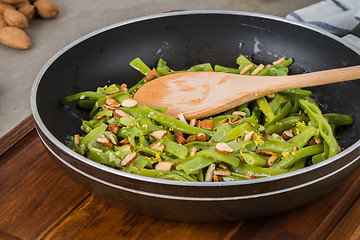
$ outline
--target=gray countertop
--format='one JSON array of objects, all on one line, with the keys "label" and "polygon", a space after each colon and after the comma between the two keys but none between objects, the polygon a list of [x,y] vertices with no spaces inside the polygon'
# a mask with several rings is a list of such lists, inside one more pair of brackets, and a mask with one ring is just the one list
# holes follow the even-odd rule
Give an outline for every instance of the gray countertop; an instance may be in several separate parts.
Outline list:
[{"label": "gray countertop", "polygon": [[171,0],[108,0],[104,1],[94,0],[54,0],[58,5],[60,9],[60,14],[57,18],[49,20],[35,19],[30,21],[30,25],[25,30],[32,40],[32,45],[30,49],[26,50],[16,50],[0,44],[0,137],[2,136],[31,114],[30,105],[30,94],[33,82],[37,74],[43,65],[55,54],[65,46],[80,37],[100,28],[114,23],[133,18],[148,15],[174,10],[197,10],[201,9],[246,11],[269,14],[283,17],[294,10],[317,2],[320,0],[302,0],[298,1],[278,0],[186,0],[179,1]]}]

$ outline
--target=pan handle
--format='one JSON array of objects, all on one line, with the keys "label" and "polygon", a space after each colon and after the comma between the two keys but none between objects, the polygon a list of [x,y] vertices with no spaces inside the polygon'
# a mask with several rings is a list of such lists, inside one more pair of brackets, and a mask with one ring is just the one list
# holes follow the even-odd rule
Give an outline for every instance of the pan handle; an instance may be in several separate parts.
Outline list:
[{"label": "pan handle", "polygon": [[347,35],[341,38],[356,48],[360,51],[360,23],[351,30],[350,34]]}]

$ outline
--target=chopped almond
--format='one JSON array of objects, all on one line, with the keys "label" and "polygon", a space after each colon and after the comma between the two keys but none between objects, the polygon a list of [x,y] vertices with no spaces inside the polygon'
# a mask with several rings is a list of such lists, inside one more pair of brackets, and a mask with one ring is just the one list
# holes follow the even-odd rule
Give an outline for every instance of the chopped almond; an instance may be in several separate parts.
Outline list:
[{"label": "chopped almond", "polygon": [[146,80],[149,81],[153,80],[153,79],[157,78],[157,72],[155,68],[153,68],[146,76]]},{"label": "chopped almond", "polygon": [[196,154],[197,150],[197,148],[195,147],[193,147],[189,149],[190,155],[190,156],[194,156]]},{"label": "chopped almond", "polygon": [[115,134],[115,136],[118,132],[118,125],[114,123],[110,123],[107,128],[106,130]]},{"label": "chopped almond", "polygon": [[251,179],[256,179],[259,178],[254,175],[248,174],[244,174],[244,176],[245,178],[250,180]]},{"label": "chopped almond", "polygon": [[127,89],[127,84],[123,83],[123,85],[122,83],[120,87],[121,91],[126,91]]},{"label": "chopped almond", "polygon": [[157,170],[161,170],[170,171],[172,166],[175,164],[173,162],[163,161],[164,162],[159,162],[155,165],[155,169]]},{"label": "chopped almond", "polygon": [[260,154],[266,156],[271,156],[276,155],[274,152],[263,150],[262,151],[261,149]]},{"label": "chopped almond", "polygon": [[214,141],[214,139],[211,139],[207,142],[209,143],[213,143]]},{"label": "chopped almond", "polygon": [[101,134],[101,137],[96,140],[96,142],[104,146],[111,148],[113,148],[113,144],[111,142],[107,137],[105,134]]},{"label": "chopped almond", "polygon": [[120,104],[115,98],[111,97],[107,97],[105,102],[107,106],[114,107],[112,108],[116,108],[120,107]]},{"label": "chopped almond", "polygon": [[116,108],[105,105],[102,105],[102,109],[103,108],[107,110],[113,111],[117,109]]},{"label": "chopped almond", "polygon": [[244,74],[251,69],[254,65],[255,64],[250,63],[252,64],[249,64],[243,68],[240,72],[240,75],[243,75]]},{"label": "chopped almond", "polygon": [[124,107],[130,108],[135,106],[137,105],[137,101],[135,99],[131,98],[127,99],[126,99],[122,101],[121,105]]},{"label": "chopped almond", "polygon": [[164,137],[166,135],[167,135],[168,132],[165,130],[157,130],[152,132],[151,131],[150,136],[153,137],[155,139],[160,139]]},{"label": "chopped almond", "polygon": [[74,140],[75,144],[79,145],[80,143],[80,136],[81,135],[78,134],[74,135]]},{"label": "chopped almond", "polygon": [[186,138],[185,140],[184,137],[180,136],[177,138],[177,143],[180,144],[186,144],[187,142]]},{"label": "chopped almond", "polygon": [[154,149],[161,151],[164,151],[165,149],[165,144],[160,142],[161,141],[157,141],[153,143],[148,147]]},{"label": "chopped almond", "polygon": [[206,134],[202,132],[197,135],[197,139],[196,140],[201,142],[205,142],[206,140]]},{"label": "chopped almond", "polygon": [[241,156],[239,156],[240,163],[241,162],[246,163],[244,158]]},{"label": "chopped almond", "polygon": [[196,126],[197,120],[198,119],[194,118],[192,120],[191,118],[189,125],[194,126]]},{"label": "chopped almond", "polygon": [[232,153],[234,150],[226,143],[217,143],[215,146],[215,150],[220,153]]},{"label": "chopped almond", "polygon": [[199,122],[197,126],[197,127],[209,130],[213,130],[214,124],[215,123],[211,120],[206,119],[204,120]]},{"label": "chopped almond", "polygon": [[224,119],[218,122],[221,123],[228,123],[230,121],[227,117],[226,119]]},{"label": "chopped almond", "polygon": [[231,125],[237,124],[240,119],[240,117],[238,117],[234,119],[229,122],[230,126]]},{"label": "chopped almond", "polygon": [[287,58],[283,57],[279,59],[278,60],[273,62],[272,64],[275,65],[283,62],[287,60],[285,59]]},{"label": "chopped almond", "polygon": [[120,164],[121,164],[122,167],[125,167],[132,163],[138,156],[138,153],[136,152],[131,152],[133,153],[126,154],[122,160]]},{"label": "chopped almond", "polygon": [[119,142],[119,144],[124,145],[128,144],[129,142],[129,140],[127,139],[123,139],[123,140]]},{"label": "chopped almond", "polygon": [[99,120],[100,120],[106,117],[104,116],[99,116],[94,119]]},{"label": "chopped almond", "polygon": [[113,113],[115,117],[119,118],[124,117],[128,117],[132,115],[127,114],[127,113],[120,109],[115,109]]},{"label": "chopped almond", "polygon": [[213,180],[214,182],[218,182],[222,181],[222,177],[218,175],[214,174],[213,176]]},{"label": "chopped almond", "polygon": [[186,142],[188,143],[194,141],[198,140],[197,139],[197,136],[195,135],[191,135],[187,138]]},{"label": "chopped almond", "polygon": [[178,137],[184,137],[183,132],[176,130],[174,130],[174,136],[176,140]]},{"label": "chopped almond", "polygon": [[287,141],[293,137],[292,128],[289,129],[284,131],[283,132],[281,135],[282,138],[286,141]]},{"label": "chopped almond", "polygon": [[262,64],[261,64],[250,74],[253,76],[257,75],[259,72],[263,70],[265,66]]},{"label": "chopped almond", "polygon": [[250,140],[253,136],[254,135],[254,131],[251,131],[247,133],[246,134],[244,138],[245,143],[246,142]]},{"label": "chopped almond", "polygon": [[274,99],[276,95],[274,94],[276,93],[270,93],[265,96],[269,99]]}]

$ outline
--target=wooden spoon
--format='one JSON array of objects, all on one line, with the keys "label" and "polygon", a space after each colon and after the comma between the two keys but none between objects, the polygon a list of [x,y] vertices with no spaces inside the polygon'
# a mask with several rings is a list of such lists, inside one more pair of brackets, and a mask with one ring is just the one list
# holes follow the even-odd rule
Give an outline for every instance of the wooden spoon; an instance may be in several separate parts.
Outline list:
[{"label": "wooden spoon", "polygon": [[267,95],[271,93],[294,88],[307,87],[351,80],[360,79],[360,65],[357,66],[335,69],[297,75],[283,76],[258,76],[242,75],[219,72],[189,72],[173,74],[158,78],[147,83],[138,90],[134,97],[140,104],[150,106],[159,106],[168,108],[167,115],[177,118],[179,113],[183,113],[186,119],[201,118],[216,114],[228,110],[248,101]]}]

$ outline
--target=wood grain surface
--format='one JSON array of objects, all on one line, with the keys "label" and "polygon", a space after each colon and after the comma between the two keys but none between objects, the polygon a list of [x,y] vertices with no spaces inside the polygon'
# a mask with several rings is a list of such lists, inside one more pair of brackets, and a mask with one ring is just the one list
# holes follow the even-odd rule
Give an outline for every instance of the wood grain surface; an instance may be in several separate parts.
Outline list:
[{"label": "wood grain surface", "polygon": [[33,118],[30,116],[2,138],[0,140],[0,240],[25,239],[172,239],[224,239],[228,240],[245,239],[287,239],[360,239],[360,231],[360,169],[351,175],[347,181],[327,195],[305,206],[280,214],[273,216],[236,222],[214,223],[189,223],[163,220],[136,214],[109,203],[87,192],[67,177],[54,163],[36,133]]}]

